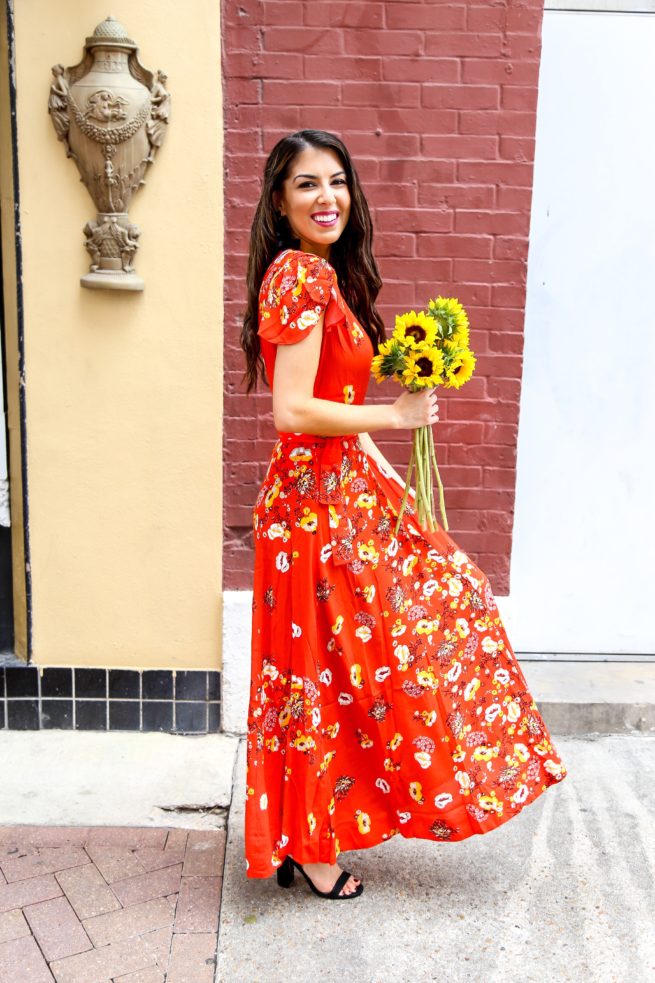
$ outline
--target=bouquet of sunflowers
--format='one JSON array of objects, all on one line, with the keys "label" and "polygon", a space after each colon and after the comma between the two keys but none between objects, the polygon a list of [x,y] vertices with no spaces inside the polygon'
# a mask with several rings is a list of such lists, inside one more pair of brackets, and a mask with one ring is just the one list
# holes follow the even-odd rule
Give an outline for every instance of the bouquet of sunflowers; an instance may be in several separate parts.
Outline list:
[{"label": "bouquet of sunflowers", "polygon": [[[465,310],[456,299],[439,296],[428,303],[427,310],[419,312],[412,311],[396,317],[393,335],[379,346],[378,353],[372,360],[371,370],[377,382],[392,377],[411,392],[442,385],[446,388],[459,388],[472,377],[476,360],[469,346],[469,322]],[[413,442],[406,479],[406,485],[395,529],[396,535],[407,503],[413,469],[416,469],[416,505],[419,523],[431,531],[435,530],[433,483],[431,473],[434,468],[439,491],[439,502],[444,530],[448,530],[443,491],[435,454],[432,426],[423,426],[413,430]]]}]

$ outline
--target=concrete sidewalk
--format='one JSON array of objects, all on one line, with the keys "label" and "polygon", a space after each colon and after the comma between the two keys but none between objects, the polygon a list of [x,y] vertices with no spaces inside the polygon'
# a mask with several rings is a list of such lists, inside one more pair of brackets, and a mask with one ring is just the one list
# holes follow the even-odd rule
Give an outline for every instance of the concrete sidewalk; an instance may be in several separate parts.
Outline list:
[{"label": "concrete sidewalk", "polygon": [[494,983],[555,983],[581,980],[585,983],[645,983],[655,978],[655,937],[653,928],[655,856],[655,736],[641,734],[585,738],[557,737],[557,746],[570,773],[507,825],[487,834],[451,844],[397,838],[368,850],[342,854],[342,865],[361,876],[366,886],[361,898],[336,904],[315,897],[300,876],[290,890],[281,890],[273,879],[246,879],[243,853],[243,817],[245,781],[245,742],[241,742],[229,820],[218,951],[217,983],[339,983],[346,979],[364,983]]}]

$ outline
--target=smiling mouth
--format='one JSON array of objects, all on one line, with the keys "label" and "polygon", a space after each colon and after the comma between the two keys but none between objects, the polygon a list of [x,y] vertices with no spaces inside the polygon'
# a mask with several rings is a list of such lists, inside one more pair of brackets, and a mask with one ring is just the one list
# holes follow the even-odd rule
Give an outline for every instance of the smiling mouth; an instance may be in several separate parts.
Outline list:
[{"label": "smiling mouth", "polygon": [[330,212],[321,212],[312,214],[311,217],[318,225],[325,227],[331,227],[339,220],[339,213],[335,211]]}]

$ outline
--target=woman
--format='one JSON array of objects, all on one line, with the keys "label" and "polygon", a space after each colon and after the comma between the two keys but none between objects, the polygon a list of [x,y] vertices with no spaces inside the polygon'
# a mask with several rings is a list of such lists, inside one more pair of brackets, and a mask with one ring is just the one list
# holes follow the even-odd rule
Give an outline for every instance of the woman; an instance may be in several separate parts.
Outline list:
[{"label": "woman", "polygon": [[248,271],[248,305],[241,338],[249,393],[261,375],[272,387],[274,424],[279,435],[253,513],[255,551],[250,698],[247,723],[246,868],[249,878],[276,875],[280,885],[289,887],[298,868],[316,893],[332,899],[354,898],[363,892],[362,880],[337,865],[339,851],[370,847],[396,835],[452,842],[499,827],[566,774],[505,633],[488,579],[440,526],[433,532],[420,531],[409,506],[396,536],[393,531],[405,484],[369,437],[371,430],[412,429],[438,421],[436,391],[404,392],[391,404],[365,405],[371,360],[385,334],[375,303],[381,282],[372,252],[372,228],[368,207],[348,151],[335,135],[307,129],[281,139],[268,157],[261,196],[252,225]]}]

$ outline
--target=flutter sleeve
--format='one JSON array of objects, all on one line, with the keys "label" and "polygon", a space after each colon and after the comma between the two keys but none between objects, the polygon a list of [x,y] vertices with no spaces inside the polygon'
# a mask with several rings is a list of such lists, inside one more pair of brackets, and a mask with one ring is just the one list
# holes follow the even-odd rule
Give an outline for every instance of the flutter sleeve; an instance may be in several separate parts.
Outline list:
[{"label": "flutter sleeve", "polygon": [[[259,336],[275,344],[294,344],[306,337],[315,326],[332,301],[336,302],[336,274],[328,262],[320,257],[298,251],[290,251],[288,255],[265,276],[259,296]],[[331,327],[333,318],[326,316],[325,327]]]}]

